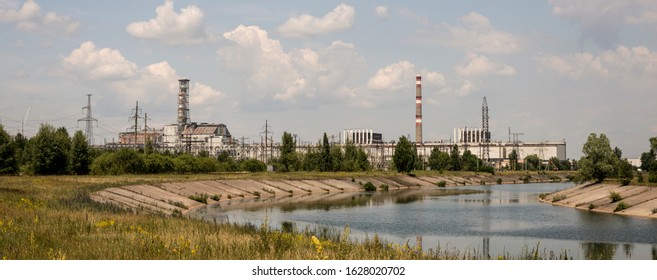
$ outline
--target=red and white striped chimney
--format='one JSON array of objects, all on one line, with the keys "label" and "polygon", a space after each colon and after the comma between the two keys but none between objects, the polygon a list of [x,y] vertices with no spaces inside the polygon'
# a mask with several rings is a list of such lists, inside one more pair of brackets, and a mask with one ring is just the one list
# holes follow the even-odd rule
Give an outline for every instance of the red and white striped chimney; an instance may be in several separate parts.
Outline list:
[{"label": "red and white striped chimney", "polygon": [[421,76],[417,74],[416,79],[416,139],[416,143],[422,143],[422,95],[421,80]]}]

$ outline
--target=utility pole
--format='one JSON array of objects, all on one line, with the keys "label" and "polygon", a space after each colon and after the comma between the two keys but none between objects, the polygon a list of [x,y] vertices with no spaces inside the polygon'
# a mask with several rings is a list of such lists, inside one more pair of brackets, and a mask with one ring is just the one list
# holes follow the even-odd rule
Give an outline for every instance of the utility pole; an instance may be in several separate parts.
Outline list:
[{"label": "utility pole", "polygon": [[84,118],[78,119],[78,122],[82,121],[86,121],[85,135],[89,146],[93,146],[94,144],[93,131],[93,122],[95,121],[97,125],[98,120],[92,117],[92,112],[91,101],[90,101],[92,94],[87,94],[88,99],[88,103],[87,106],[83,107],[82,106],[83,114],[86,109],[86,117]]},{"label": "utility pole", "polygon": [[482,106],[482,119],[483,153],[482,157],[485,165],[488,165],[490,160],[490,139],[489,122],[488,107],[486,98],[484,96]]},{"label": "utility pole", "polygon": [[[519,142],[518,138],[520,135],[524,135],[524,133],[511,133],[510,127],[509,130],[509,134],[513,136],[513,150],[516,152],[516,156],[519,158],[520,155],[518,151],[519,147]],[[516,168],[514,165],[513,167],[514,171]]]},{"label": "utility pole", "polygon": [[138,101],[136,101],[136,106],[134,110],[134,115],[128,120],[134,120],[134,125],[130,128],[133,129],[134,129],[134,141],[135,149],[137,148],[137,144],[138,128],[138,119],[143,117],[140,116],[140,111],[138,105]]},{"label": "utility pole", "polygon": [[270,147],[268,141],[269,143],[270,126],[268,125],[268,121],[267,119],[264,128],[264,146],[262,145],[262,141],[261,139],[261,143],[263,158],[263,162],[268,163],[268,155],[267,151]]},{"label": "utility pole", "polygon": [[[148,123],[148,120],[151,120],[147,117],[147,113],[144,113],[144,146],[148,142],[150,138],[148,134],[149,127],[147,123]],[[156,143],[150,143],[153,145]]]}]

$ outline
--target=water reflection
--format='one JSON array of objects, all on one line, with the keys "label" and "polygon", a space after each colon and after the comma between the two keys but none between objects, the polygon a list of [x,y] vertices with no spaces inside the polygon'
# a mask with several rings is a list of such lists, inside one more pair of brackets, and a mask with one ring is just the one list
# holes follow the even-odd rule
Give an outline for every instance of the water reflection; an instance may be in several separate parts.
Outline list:
[{"label": "water reflection", "polygon": [[257,211],[274,207],[278,208],[283,212],[291,212],[301,210],[322,210],[326,211],[339,209],[370,206],[380,206],[391,202],[397,204],[408,204],[425,199],[434,199],[438,197],[463,194],[484,193],[480,190],[460,189],[406,189],[386,192],[360,192],[338,193],[328,193],[316,195],[291,196],[268,198],[263,198],[222,201],[221,203],[208,205],[206,211],[216,212],[221,211],[241,210],[250,211]]},{"label": "water reflection", "polygon": [[581,244],[584,254],[585,258],[589,260],[611,260],[614,256],[618,247],[618,244],[605,243],[589,242],[583,242]]}]

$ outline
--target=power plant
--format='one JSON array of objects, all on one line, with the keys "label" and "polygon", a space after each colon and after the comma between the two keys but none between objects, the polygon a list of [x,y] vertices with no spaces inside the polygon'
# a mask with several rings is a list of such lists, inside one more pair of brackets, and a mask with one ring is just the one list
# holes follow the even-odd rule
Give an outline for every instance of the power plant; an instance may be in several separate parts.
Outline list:
[{"label": "power plant", "polygon": [[[161,129],[145,129],[140,132],[136,122],[140,117],[138,108],[135,108],[135,114],[131,119],[135,120],[134,131],[119,134],[119,145],[132,146],[141,146],[150,140],[159,150],[182,151],[197,154],[204,151],[213,157],[224,151],[236,158],[253,158],[266,162],[279,156],[279,143],[275,143],[267,124],[264,131],[265,135],[260,143],[246,143],[243,137],[238,141],[230,134],[227,125],[204,122],[191,122],[189,101],[190,89],[190,80],[182,77],[178,82],[176,123],[165,126]],[[455,144],[461,154],[467,151],[481,159],[484,164],[498,168],[509,165],[509,156],[514,150],[520,160],[529,155],[537,155],[543,162],[555,156],[560,160],[566,160],[566,141],[519,141],[516,134],[512,142],[510,135],[508,141],[493,141],[489,125],[489,110],[486,97],[482,100],[481,128],[471,127],[453,128],[453,139],[437,141],[423,141],[422,98],[422,76],[417,74],[415,97],[415,147],[421,160],[426,162],[433,149],[449,152]],[[364,149],[373,167],[377,169],[387,169],[390,165],[396,144],[394,140],[385,142],[382,134],[374,132],[370,127],[359,129],[346,129],[341,132],[338,141],[331,142],[341,145],[352,143]],[[297,143],[297,152],[303,153],[315,147],[316,143]],[[79,121],[86,121],[89,128],[92,121],[96,121],[91,116],[91,106],[88,100],[87,112],[89,116]]]}]

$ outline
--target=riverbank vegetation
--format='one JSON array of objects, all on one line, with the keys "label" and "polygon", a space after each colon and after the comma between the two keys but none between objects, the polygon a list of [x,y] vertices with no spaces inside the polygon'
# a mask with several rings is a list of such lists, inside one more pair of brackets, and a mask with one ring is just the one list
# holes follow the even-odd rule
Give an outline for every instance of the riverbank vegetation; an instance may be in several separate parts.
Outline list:
[{"label": "riverbank vegetation", "polygon": [[[214,179],[224,176],[248,176],[243,174],[209,175],[198,175],[82,176],[18,176],[0,177],[0,259],[7,259],[483,259],[489,258],[474,250],[457,251],[443,248],[421,249],[413,242],[402,244],[388,243],[374,235],[362,240],[349,235],[348,227],[338,231],[320,227],[314,228],[277,227],[266,225],[247,225],[217,224],[180,217],[169,217],[128,212],[113,206],[94,202],[88,197],[91,192],[114,186],[172,181]],[[526,251],[515,253],[511,252],[489,257],[510,259],[561,258],[569,256],[530,248]]]}]

